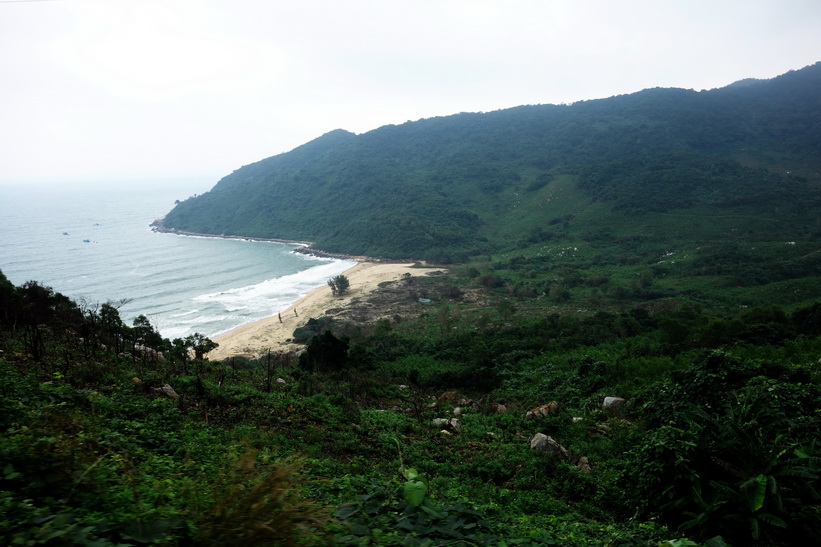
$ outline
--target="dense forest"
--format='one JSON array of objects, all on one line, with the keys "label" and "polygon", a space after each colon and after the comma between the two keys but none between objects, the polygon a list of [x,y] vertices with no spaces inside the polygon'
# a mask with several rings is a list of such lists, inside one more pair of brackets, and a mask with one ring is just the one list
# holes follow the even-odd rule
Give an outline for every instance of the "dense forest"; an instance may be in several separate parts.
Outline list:
[{"label": "dense forest", "polygon": [[[710,91],[654,89],[603,100],[428,119],[356,135],[337,130],[290,152],[238,169],[205,194],[181,202],[165,219],[162,229],[314,241],[321,251],[415,259],[414,274],[381,285],[373,299],[354,298],[347,310],[314,317],[293,333],[299,352],[262,348],[257,355],[209,361],[214,342],[202,335],[166,340],[143,315],[126,325],[117,302],[76,302],[33,280],[16,287],[0,274],[0,545],[304,545],[471,546],[610,545],[694,546],[809,545],[821,543],[821,260],[818,217],[821,179],[821,63],[768,81],[747,81]],[[345,279],[333,278],[324,290],[357,292]],[[355,311],[379,305],[378,321]]]},{"label": "dense forest", "polygon": [[180,202],[163,220],[164,228],[203,233],[279,238],[313,242],[316,249],[352,255],[460,261],[492,251],[527,244],[527,235],[536,229],[551,233],[555,222],[562,222],[571,236],[587,236],[592,243],[607,246],[607,238],[597,241],[603,230],[621,237],[643,235],[652,238],[669,227],[664,215],[690,218],[684,230],[673,222],[675,236],[688,243],[726,239],[729,232],[757,240],[792,240],[818,236],[817,214],[821,201],[821,63],[765,81],[747,81],[715,90],[649,89],[632,94],[565,105],[532,105],[485,113],[466,113],[387,126],[359,135],[335,130],[292,151],[242,167],[221,180],[210,192]]}]

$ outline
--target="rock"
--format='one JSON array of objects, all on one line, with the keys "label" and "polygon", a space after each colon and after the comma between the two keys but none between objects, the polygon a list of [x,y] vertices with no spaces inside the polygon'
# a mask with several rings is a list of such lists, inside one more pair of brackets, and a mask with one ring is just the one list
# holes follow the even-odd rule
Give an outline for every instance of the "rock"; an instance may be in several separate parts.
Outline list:
[{"label": "rock", "polygon": [[444,392],[438,399],[437,402],[440,403],[447,402],[455,404],[458,402],[459,398],[458,393],[454,391]]},{"label": "rock", "polygon": [[132,353],[134,359],[147,359],[159,363],[165,363],[165,358],[163,354],[155,349],[139,344],[135,344]]},{"label": "rock", "polygon": [[435,426],[440,427],[444,426],[456,433],[461,433],[461,425],[460,421],[456,418],[434,418],[431,423]]},{"label": "rock", "polygon": [[524,417],[526,420],[538,418],[546,417],[557,412],[559,408],[558,402],[553,401],[527,411]]},{"label": "rock", "polygon": [[608,414],[612,416],[621,416],[624,410],[627,401],[623,398],[619,397],[605,397],[602,405],[602,409]]},{"label": "rock", "polygon": [[284,379],[280,377],[276,379],[276,383],[281,385],[285,385],[286,383],[285,379]]},{"label": "rock", "polygon": [[588,433],[591,435],[600,435],[609,436],[609,428],[607,424],[602,423],[598,423],[594,426],[588,426]]},{"label": "rock", "polygon": [[582,417],[573,417],[572,419],[572,423],[578,423],[584,421],[584,418]]},{"label": "rock", "polygon": [[505,405],[497,403],[494,409],[496,413],[506,413],[507,409]]},{"label": "rock", "polygon": [[165,384],[160,387],[152,387],[151,389],[156,392],[160,393],[166,396],[171,399],[178,399],[178,395],[174,390],[169,384]]},{"label": "rock", "polygon": [[556,441],[553,438],[542,433],[536,433],[530,440],[530,446],[532,450],[536,450],[544,452],[548,454],[558,456],[565,460],[569,460],[569,453],[567,449],[562,446]]},{"label": "rock", "polygon": [[133,377],[131,380],[133,384],[138,384],[142,383],[141,379],[137,377]]},{"label": "rock", "polygon": [[457,407],[453,409],[453,414],[456,416],[460,416],[463,412],[461,407]]},{"label": "rock", "polygon": [[575,466],[581,471],[585,473],[590,473],[592,470],[588,458],[585,456],[581,456]]}]

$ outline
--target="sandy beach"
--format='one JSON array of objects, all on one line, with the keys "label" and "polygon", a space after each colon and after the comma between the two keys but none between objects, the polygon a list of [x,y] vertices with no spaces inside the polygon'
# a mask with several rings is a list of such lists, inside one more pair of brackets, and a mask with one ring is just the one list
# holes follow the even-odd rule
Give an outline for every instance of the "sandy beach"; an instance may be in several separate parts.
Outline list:
[{"label": "sandy beach", "polygon": [[287,342],[292,336],[295,329],[303,325],[311,318],[319,318],[329,309],[345,307],[353,298],[360,298],[374,292],[381,282],[399,280],[405,272],[416,276],[420,270],[414,269],[412,263],[403,264],[393,263],[361,262],[343,273],[351,283],[349,292],[341,296],[334,296],[329,286],[324,286],[313,290],[290,307],[276,315],[238,328],[213,338],[219,344],[218,348],[208,354],[208,358],[213,361],[240,355],[251,357],[267,352],[285,350],[295,346]]}]

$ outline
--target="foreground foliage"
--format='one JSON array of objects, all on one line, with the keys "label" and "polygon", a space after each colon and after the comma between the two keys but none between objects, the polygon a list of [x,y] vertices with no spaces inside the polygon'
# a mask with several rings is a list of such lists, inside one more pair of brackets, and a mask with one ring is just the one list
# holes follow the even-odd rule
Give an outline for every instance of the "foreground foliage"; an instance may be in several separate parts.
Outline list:
[{"label": "foreground foliage", "polygon": [[[821,350],[821,303],[786,311],[771,307],[744,310],[735,317],[718,316],[687,306],[577,314],[556,314],[554,306],[523,313],[516,300],[493,301],[505,289],[477,282],[488,299],[480,313],[459,313],[465,293],[452,290],[453,277],[396,281],[402,288],[452,296],[451,302],[414,319],[357,326],[337,321],[314,322],[318,332],[306,330],[307,352],[299,358],[285,353],[216,363],[200,359],[211,341],[201,335],[177,343],[160,338],[143,317],[125,327],[112,304],[85,310],[45,286],[0,284],[3,333],[0,339],[0,543],[26,545],[221,545],[232,543],[291,545],[789,545],[818,543],[821,538],[820,471],[821,381],[816,362]],[[567,450],[567,457],[530,449],[529,438],[544,432]],[[628,404],[613,414],[601,409],[604,396],[624,397]],[[534,419],[524,418],[527,410],[551,401],[559,403]],[[166,350],[163,358],[145,349],[146,341]]]}]

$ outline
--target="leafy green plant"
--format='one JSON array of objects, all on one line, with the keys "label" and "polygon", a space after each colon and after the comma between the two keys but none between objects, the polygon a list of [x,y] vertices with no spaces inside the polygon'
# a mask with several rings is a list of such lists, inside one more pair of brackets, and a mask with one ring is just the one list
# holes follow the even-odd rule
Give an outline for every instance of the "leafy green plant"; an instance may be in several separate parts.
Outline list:
[{"label": "leafy green plant", "polygon": [[[757,372],[777,372],[774,367],[756,368],[714,353],[710,358],[694,366],[686,374],[676,375],[680,382],[664,388],[664,402],[648,412],[651,416],[658,411],[671,418],[669,424],[654,429],[638,453],[632,476],[643,504],[651,500],[660,501],[658,511],[666,522],[697,538],[705,538],[720,533],[733,543],[815,543],[821,538],[817,515],[821,512],[819,481],[820,462],[815,443],[815,434],[797,425],[804,421],[801,408],[818,396],[803,399],[808,395],[803,389],[780,380],[753,375]],[[725,387],[738,386],[738,391],[722,392],[703,383],[720,380]]]}]

